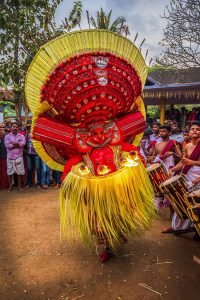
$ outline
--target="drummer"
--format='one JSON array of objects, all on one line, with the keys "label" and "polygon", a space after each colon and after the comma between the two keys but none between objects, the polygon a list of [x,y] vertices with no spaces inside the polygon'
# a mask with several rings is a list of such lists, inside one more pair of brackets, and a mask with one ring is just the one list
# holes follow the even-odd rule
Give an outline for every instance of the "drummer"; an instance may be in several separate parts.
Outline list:
[{"label": "drummer", "polygon": [[156,161],[162,161],[165,165],[167,169],[168,170],[175,166],[175,159],[181,159],[182,154],[181,153],[181,149],[179,143],[178,143],[174,140],[170,139],[171,130],[169,125],[163,125],[161,126],[160,127],[160,136],[162,140],[161,142],[157,142],[155,145],[153,156],[157,157],[156,158]]},{"label": "drummer", "polygon": [[[190,186],[195,183],[195,184],[199,181],[200,181],[200,131],[200,122],[198,121],[194,121],[191,125],[189,133],[191,140],[191,142],[186,145],[183,157],[179,163],[175,166],[169,170],[169,176],[171,176],[173,172],[176,172],[181,170],[181,173],[184,174],[188,182],[188,186]],[[189,220],[181,221],[181,223],[178,216],[174,216],[174,226],[173,230],[179,230],[179,231],[186,228],[186,224],[187,222],[189,226]]]},{"label": "drummer", "polygon": [[172,172],[176,172],[182,169],[181,174],[185,174],[186,178],[188,181],[189,186],[191,186],[193,181],[194,181],[200,177],[200,122],[198,121],[194,121],[191,125],[189,133],[191,140],[191,142],[186,145],[183,157],[179,163],[168,172],[171,177],[172,173]]},{"label": "drummer", "polygon": [[[182,154],[181,153],[180,144],[173,140],[170,140],[170,136],[171,132],[170,126],[166,125],[162,125],[161,127],[160,125],[160,133],[161,141],[157,142],[155,145],[152,157],[150,157],[150,161],[158,162],[161,161],[165,166],[167,170],[167,171],[175,165],[175,158],[176,158],[180,159]],[[163,195],[159,195],[161,196],[155,196],[154,200],[155,202],[156,207],[159,211],[163,206],[170,206],[169,202],[165,199]]]}]

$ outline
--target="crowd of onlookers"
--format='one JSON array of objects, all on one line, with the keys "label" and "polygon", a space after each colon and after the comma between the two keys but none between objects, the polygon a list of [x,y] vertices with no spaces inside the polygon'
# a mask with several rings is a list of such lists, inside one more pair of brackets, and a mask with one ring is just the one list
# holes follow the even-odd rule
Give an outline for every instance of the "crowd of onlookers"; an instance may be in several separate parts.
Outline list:
[{"label": "crowd of onlookers", "polygon": [[[31,129],[31,119],[21,126],[16,120],[12,121],[8,121],[0,124],[0,189],[8,188],[11,191],[13,184],[18,186],[19,191],[23,187],[31,188],[34,186],[46,189],[52,185],[56,188],[60,187],[60,183],[61,171],[51,170],[41,159],[36,152],[33,145],[30,131]],[[190,141],[189,132],[190,125],[194,121],[200,121],[200,108],[194,108],[189,113],[184,106],[179,110],[177,109],[167,110],[165,116],[165,125],[170,126],[170,138],[178,142],[183,148]],[[160,124],[154,119],[147,116],[147,129],[145,130],[143,138],[140,144],[141,153],[145,156],[151,156],[153,151],[155,142],[159,142],[163,140],[160,136]]]},{"label": "crowd of onlookers", "polygon": [[21,191],[23,187],[30,188],[34,186],[38,188],[42,188],[46,189],[52,186],[55,188],[60,188],[60,178],[62,172],[50,169],[41,159],[36,152],[33,145],[30,131],[31,129],[31,120],[27,121],[27,122],[24,126],[20,126],[20,124],[15,120],[0,123],[0,189],[7,189],[10,191],[14,184],[18,186],[19,191]]},{"label": "crowd of onlookers", "polygon": [[[190,111],[188,111],[185,107],[181,107],[181,109],[176,109],[166,110],[165,113],[165,122],[170,125],[174,122],[178,122],[181,129],[189,129],[191,122],[196,121],[200,121],[200,107],[195,107]],[[147,123],[149,126],[153,126],[152,125],[155,120],[147,115]]]}]

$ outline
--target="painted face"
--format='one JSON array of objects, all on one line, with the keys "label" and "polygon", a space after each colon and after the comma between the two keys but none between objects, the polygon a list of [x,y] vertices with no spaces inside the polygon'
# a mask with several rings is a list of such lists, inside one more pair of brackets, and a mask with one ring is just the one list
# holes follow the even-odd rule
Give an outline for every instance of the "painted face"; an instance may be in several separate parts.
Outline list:
[{"label": "painted face", "polygon": [[91,131],[91,141],[97,144],[102,144],[106,139],[106,134],[105,134],[103,126],[99,125],[99,126],[92,130]]}]

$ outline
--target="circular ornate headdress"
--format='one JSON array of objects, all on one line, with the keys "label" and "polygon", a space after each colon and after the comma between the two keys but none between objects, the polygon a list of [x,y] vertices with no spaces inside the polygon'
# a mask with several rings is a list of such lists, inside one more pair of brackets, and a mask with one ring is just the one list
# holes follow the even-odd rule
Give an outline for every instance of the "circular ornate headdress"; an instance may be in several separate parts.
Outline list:
[{"label": "circular ornate headdress", "polygon": [[[56,120],[57,124],[68,124],[72,133],[75,128],[83,128],[94,123],[107,122],[123,116],[132,111],[141,111],[144,116],[145,112],[141,94],[147,75],[147,68],[144,60],[138,48],[129,40],[112,32],[103,30],[83,30],[62,35],[41,47],[31,64],[28,71],[26,79],[26,96],[28,104],[33,114],[34,120],[33,127],[39,116],[43,115],[50,119]],[[52,167],[58,169],[62,170],[66,160],[66,151],[63,149],[57,149],[55,145],[50,145],[44,142],[34,141],[36,149],[45,162]],[[137,144],[141,134],[138,134],[133,143]]]}]

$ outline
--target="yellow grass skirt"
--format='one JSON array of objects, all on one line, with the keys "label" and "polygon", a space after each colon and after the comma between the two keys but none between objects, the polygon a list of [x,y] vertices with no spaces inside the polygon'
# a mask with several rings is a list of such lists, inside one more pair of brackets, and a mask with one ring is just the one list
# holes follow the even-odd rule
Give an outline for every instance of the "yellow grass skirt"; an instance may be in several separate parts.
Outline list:
[{"label": "yellow grass skirt", "polygon": [[153,198],[153,190],[146,171],[140,160],[138,166],[134,167],[124,167],[116,172],[108,175],[99,177],[86,175],[84,176],[80,175],[78,171],[80,164],[74,166],[63,182],[61,187],[60,200],[60,208],[61,234],[68,234],[72,233],[77,238],[81,237],[83,240],[90,241],[94,238],[94,235],[103,236],[113,248],[120,242],[122,234],[138,234],[150,226],[151,221],[155,214],[155,210]]}]

